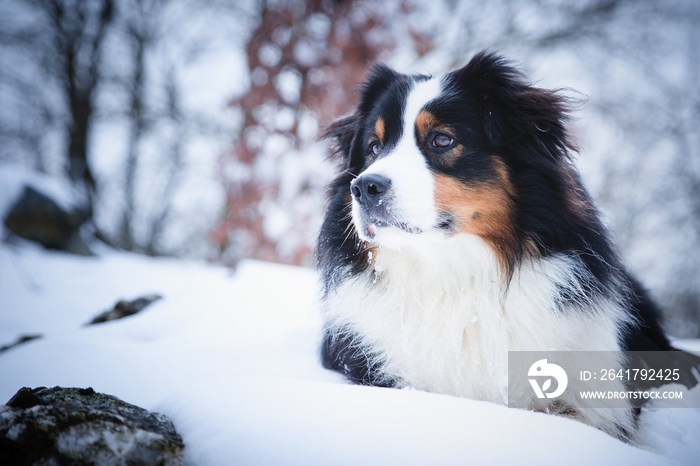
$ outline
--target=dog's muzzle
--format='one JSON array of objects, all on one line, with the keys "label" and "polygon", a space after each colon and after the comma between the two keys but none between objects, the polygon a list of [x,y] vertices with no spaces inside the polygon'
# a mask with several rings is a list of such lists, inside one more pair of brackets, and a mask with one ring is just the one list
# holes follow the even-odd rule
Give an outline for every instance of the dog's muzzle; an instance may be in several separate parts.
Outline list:
[{"label": "dog's muzzle", "polygon": [[356,205],[353,209],[359,210],[353,215],[356,227],[364,239],[374,239],[378,229],[383,228],[395,227],[408,233],[421,233],[420,229],[410,225],[398,218],[394,210],[394,201],[391,178],[378,174],[366,174],[358,177],[351,184],[351,192]]}]

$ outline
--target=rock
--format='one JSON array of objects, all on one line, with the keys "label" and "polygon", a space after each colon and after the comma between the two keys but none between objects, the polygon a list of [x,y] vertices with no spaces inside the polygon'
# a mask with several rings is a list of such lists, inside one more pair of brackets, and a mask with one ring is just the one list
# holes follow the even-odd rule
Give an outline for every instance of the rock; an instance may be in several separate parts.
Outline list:
[{"label": "rock", "polygon": [[183,465],[183,441],[167,417],[127,403],[113,396],[97,393],[91,388],[84,389],[55,387],[51,388],[40,387],[35,389],[21,388],[5,406],[0,407],[0,465],[57,465],[61,464],[84,465]]},{"label": "rock", "polygon": [[113,309],[104,312],[97,316],[86,325],[90,325],[119,319],[136,314],[154,302],[162,299],[162,296],[157,294],[150,294],[131,301],[121,300],[116,303]]},{"label": "rock", "polygon": [[91,255],[90,250],[80,237],[79,230],[88,217],[85,213],[78,209],[67,211],[50,197],[30,186],[25,186],[23,193],[14,204],[4,219],[4,223],[7,229],[19,237],[38,243],[47,248],[61,250],[82,255]]}]

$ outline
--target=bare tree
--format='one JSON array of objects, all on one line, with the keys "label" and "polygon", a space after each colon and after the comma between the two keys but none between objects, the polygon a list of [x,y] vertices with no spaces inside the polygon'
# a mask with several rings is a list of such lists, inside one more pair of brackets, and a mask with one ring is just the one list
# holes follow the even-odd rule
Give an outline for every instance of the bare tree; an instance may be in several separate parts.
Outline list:
[{"label": "bare tree", "polygon": [[[101,66],[106,35],[115,16],[115,5],[113,0],[97,0],[93,2],[86,2],[67,0],[32,0],[26,5],[7,5],[10,12],[27,13],[26,6],[33,9],[36,16],[34,21],[27,21],[28,30],[5,28],[4,37],[10,45],[29,55],[33,67],[42,73],[45,80],[44,86],[58,90],[63,111],[49,112],[45,101],[50,99],[46,93],[39,89],[40,101],[35,102],[40,114],[44,114],[47,125],[54,123],[64,128],[66,136],[65,151],[66,171],[69,178],[84,196],[83,211],[90,218],[94,210],[93,199],[95,188],[95,179],[88,161],[89,140],[94,114],[95,97],[102,80]],[[36,82],[20,82],[16,80],[5,80],[5,84],[28,99],[33,99],[37,90]],[[33,150],[37,150],[39,142],[35,140]]]},{"label": "bare tree", "polygon": [[94,2],[75,2],[68,0],[52,0],[44,2],[37,2],[37,6],[43,9],[50,25],[51,43],[55,51],[52,56],[56,62],[47,64],[47,71],[55,76],[61,84],[68,107],[66,122],[68,138],[67,150],[68,170],[69,177],[75,185],[83,189],[86,199],[85,209],[91,217],[94,209],[93,198],[95,187],[95,180],[88,161],[88,143],[94,111],[95,96],[102,77],[100,65],[102,60],[103,49],[106,33],[114,17],[114,4],[112,0],[102,0]]},{"label": "bare tree", "polygon": [[176,73],[170,72],[166,76],[165,88],[167,103],[167,117],[176,124],[177,129],[167,150],[170,155],[170,164],[166,178],[166,184],[163,190],[162,197],[165,201],[161,205],[159,210],[154,214],[144,251],[147,255],[159,255],[163,253],[162,238],[168,225],[168,221],[171,215],[171,209],[172,201],[180,184],[184,169],[184,157],[185,143],[188,137],[188,129],[184,123],[185,118],[181,102],[181,86],[177,83]]},{"label": "bare tree", "polygon": [[[198,0],[122,0],[123,11],[115,25],[115,35],[127,50],[118,63],[111,66],[113,90],[123,97],[125,111],[122,116],[127,134],[124,168],[117,192],[123,199],[116,228],[104,233],[107,241],[120,248],[153,255],[172,254],[173,249],[164,245],[164,239],[173,223],[179,220],[174,204],[182,183],[187,175],[188,154],[195,140],[204,136],[214,139],[223,137],[225,126],[211,117],[186,108],[182,79],[184,64],[206,53],[216,42],[216,31],[211,31],[206,27],[212,17],[233,18],[239,11],[233,6],[212,5]],[[206,241],[204,235],[200,233],[198,241]],[[223,97],[220,106],[226,105]],[[183,30],[188,36],[183,38]]]},{"label": "bare tree", "polygon": [[[197,111],[182,96],[183,76],[197,58],[226,40],[227,29],[223,27],[226,18],[242,18],[237,5],[211,4],[197,0],[98,0],[91,2],[76,0],[9,0],[0,4],[0,37],[2,50],[0,72],[0,138],[0,158],[26,164],[27,159],[37,169],[68,179],[82,196],[83,210],[92,218],[95,232],[100,239],[116,247],[153,254],[172,254],[189,247],[190,242],[205,243],[207,226],[199,228],[198,238],[179,239],[179,245],[164,246],[163,241],[173,222],[193,224],[182,220],[183,211],[174,209],[173,204],[187,175],[183,172],[195,144],[201,147],[203,139],[222,139],[225,125],[210,116],[215,112]],[[109,165],[119,168],[109,173],[95,172],[95,167],[108,156],[113,157]],[[113,139],[116,134],[126,135],[121,141]],[[125,148],[119,154],[115,149],[123,143]],[[220,107],[226,106],[222,95]]]},{"label": "bare tree", "polygon": [[139,146],[147,129],[148,119],[146,106],[148,101],[145,94],[147,53],[153,45],[157,27],[154,23],[158,19],[162,4],[159,0],[149,0],[129,3],[129,13],[123,15],[123,19],[126,39],[131,51],[131,75],[127,80],[129,133],[124,181],[124,190],[125,204],[122,214],[117,243],[121,248],[128,250],[134,250],[136,246],[132,226],[132,221],[135,215],[136,191],[136,182],[140,149]]}]

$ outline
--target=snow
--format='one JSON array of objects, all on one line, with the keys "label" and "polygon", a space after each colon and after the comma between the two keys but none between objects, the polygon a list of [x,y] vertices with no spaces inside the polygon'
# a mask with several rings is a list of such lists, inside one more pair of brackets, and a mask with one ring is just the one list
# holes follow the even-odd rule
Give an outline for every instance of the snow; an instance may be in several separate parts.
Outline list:
[{"label": "snow", "polygon": [[[7,401],[21,386],[87,386],[170,416],[185,440],[188,463],[199,465],[238,464],[337,464],[582,464],[694,464],[700,456],[700,409],[649,409],[641,416],[640,445],[628,445],[575,420],[414,390],[398,390],[348,385],[337,375],[319,367],[320,319],[316,309],[317,274],[312,270],[245,260],[234,271],[198,262],[150,258],[103,249],[97,257],[84,258],[44,250],[22,243],[0,246],[0,344],[11,343],[21,334],[40,333],[43,337],[0,354],[0,401]],[[165,297],[133,317],[88,327],[84,324],[120,299],[132,299],[155,292]]]}]

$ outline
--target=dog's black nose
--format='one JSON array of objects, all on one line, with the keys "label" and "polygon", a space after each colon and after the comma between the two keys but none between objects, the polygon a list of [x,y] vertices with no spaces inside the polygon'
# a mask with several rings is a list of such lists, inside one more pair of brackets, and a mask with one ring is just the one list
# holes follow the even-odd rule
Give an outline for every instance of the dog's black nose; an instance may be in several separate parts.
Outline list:
[{"label": "dog's black nose", "polygon": [[351,185],[351,191],[354,198],[360,202],[365,202],[376,201],[382,198],[391,186],[391,180],[384,176],[376,174],[369,174],[365,175],[362,175],[355,179]]}]

